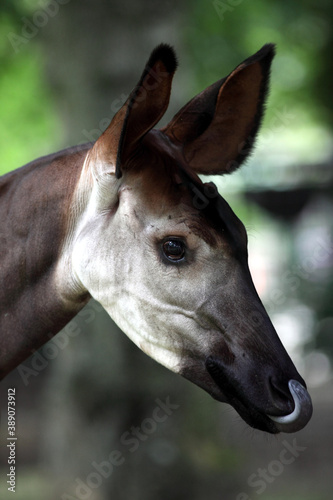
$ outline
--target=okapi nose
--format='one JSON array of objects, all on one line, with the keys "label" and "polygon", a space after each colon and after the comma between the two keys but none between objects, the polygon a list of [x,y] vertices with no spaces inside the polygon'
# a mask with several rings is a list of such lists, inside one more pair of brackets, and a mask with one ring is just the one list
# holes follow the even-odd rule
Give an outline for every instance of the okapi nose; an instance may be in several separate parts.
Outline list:
[{"label": "okapi nose", "polygon": [[261,378],[253,368],[241,377],[229,366],[225,366],[221,360],[209,356],[206,360],[206,369],[226,398],[227,402],[232,405],[244,420],[252,427],[273,433],[284,432],[289,433],[301,430],[308,422],[312,415],[312,404],[310,396],[305,387],[305,383],[294,367],[288,370],[290,379],[286,378],[281,367],[278,374],[269,374],[263,370]]},{"label": "okapi nose", "polygon": [[311,417],[313,411],[311,398],[305,387],[301,383],[296,380],[291,379],[288,383],[288,387],[294,403],[294,408],[292,412],[286,415],[278,416],[267,415],[274,423],[276,427],[280,432],[291,433],[302,429],[307,424]]}]

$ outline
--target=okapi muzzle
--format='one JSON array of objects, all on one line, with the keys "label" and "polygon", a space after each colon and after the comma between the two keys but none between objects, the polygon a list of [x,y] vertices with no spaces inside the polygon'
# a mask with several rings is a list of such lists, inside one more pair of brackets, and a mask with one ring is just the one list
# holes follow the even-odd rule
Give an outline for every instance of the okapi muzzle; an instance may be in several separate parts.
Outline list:
[{"label": "okapi muzzle", "polygon": [[0,368],[4,376],[62,328],[92,297],[98,300],[122,330],[145,352],[160,363],[201,387],[219,401],[229,403],[250,426],[272,433],[298,431],[306,425],[312,415],[312,404],[304,382],[285,350],[255,290],[248,266],[246,229],[212,182],[203,182],[199,175],[229,174],[238,168],[252,151],[264,110],[274,46],[269,44],[235,68],[229,75],[208,87],[186,104],[167,125],[160,129],[154,128],[167,110],[177,61],[172,47],[162,44],[153,51],[139,81],[125,103],[96,142],[67,150],[33,162],[0,180],[0,208],[7,218],[1,229],[0,239],[14,252],[5,252],[1,276],[7,288],[1,291],[0,320],[1,343]]}]

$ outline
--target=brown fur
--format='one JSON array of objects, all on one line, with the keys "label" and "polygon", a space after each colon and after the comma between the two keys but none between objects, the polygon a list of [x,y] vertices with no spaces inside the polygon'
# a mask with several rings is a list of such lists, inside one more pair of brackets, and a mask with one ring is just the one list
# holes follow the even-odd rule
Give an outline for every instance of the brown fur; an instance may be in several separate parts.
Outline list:
[{"label": "brown fur", "polygon": [[0,229],[0,280],[1,284],[0,293],[0,373],[4,374],[17,365],[64,326],[78,311],[84,304],[86,300],[76,304],[73,310],[64,310],[61,298],[52,285],[54,269],[58,258],[61,245],[65,236],[68,213],[76,183],[80,174],[83,161],[89,146],[83,145],[80,150],[68,150],[36,160],[17,170],[0,178],[0,211],[2,218]]}]

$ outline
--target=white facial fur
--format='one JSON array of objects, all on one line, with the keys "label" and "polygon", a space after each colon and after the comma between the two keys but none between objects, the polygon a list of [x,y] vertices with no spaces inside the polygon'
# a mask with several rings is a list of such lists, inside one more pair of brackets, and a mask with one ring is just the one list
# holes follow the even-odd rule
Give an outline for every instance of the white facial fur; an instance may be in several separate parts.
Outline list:
[{"label": "white facial fur", "polygon": [[[88,205],[87,213],[74,239],[72,258],[73,271],[76,279],[103,306],[118,325],[143,351],[171,370],[179,371],[187,356],[205,358],[210,354],[213,344],[221,340],[221,332],[198,313],[234,274],[233,264],[224,265],[226,257],[221,250],[221,243],[214,249],[188,227],[189,206],[180,204],[168,209],[161,207],[160,214],[152,213],[147,202],[143,203],[138,196],[134,196],[132,188],[127,186],[120,189],[119,204],[116,209],[99,210],[93,201]],[[162,257],[161,243],[168,237],[181,238],[187,245],[186,261],[179,264],[169,263]]]}]

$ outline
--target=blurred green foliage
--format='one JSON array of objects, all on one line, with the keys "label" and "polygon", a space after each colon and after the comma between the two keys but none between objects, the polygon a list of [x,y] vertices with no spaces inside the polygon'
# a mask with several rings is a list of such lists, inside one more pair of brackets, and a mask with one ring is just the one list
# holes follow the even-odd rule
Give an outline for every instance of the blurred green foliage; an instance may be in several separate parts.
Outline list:
[{"label": "blurred green foliage", "polygon": [[26,21],[37,6],[41,6],[41,2],[22,0],[15,2],[5,2],[0,4],[0,28],[2,35],[0,41],[0,108],[1,112],[0,129],[0,145],[2,158],[0,169],[1,174],[21,166],[37,157],[52,151],[55,142],[54,138],[59,136],[59,122],[43,73],[43,60],[40,48],[33,38],[13,48],[11,41],[11,35],[21,36]]},{"label": "blurred green foliage", "polygon": [[[221,69],[229,68],[230,72],[237,62],[249,56],[266,43],[276,43],[277,53],[273,68],[273,77],[274,85],[269,106],[273,108],[282,102],[287,106],[292,107],[296,106],[307,120],[317,120],[332,124],[331,94],[328,82],[332,80],[331,56],[333,40],[330,20],[333,15],[333,3],[326,0],[295,2],[272,0],[268,2],[261,0],[254,2],[247,0],[214,0],[208,3],[201,0],[194,0],[193,5],[194,22],[187,24],[185,37],[194,49],[192,53],[192,67],[196,69],[196,81],[198,91],[209,83],[221,77]],[[268,108],[268,119],[271,112]]]},{"label": "blurred green foliage", "polygon": [[[259,139],[264,145],[263,157],[270,178],[271,171],[281,164],[307,162],[325,160],[332,152],[331,128],[333,121],[331,90],[333,84],[331,59],[333,40],[331,25],[333,14],[333,4],[326,0],[295,2],[272,0],[268,2],[261,0],[254,2],[247,0],[214,0],[208,3],[201,0],[195,0],[192,4],[193,21],[187,24],[185,30],[185,38],[190,50],[190,66],[194,74],[194,94],[231,71],[240,62],[258,50],[266,43],[276,43],[276,56],[272,65],[271,90],[261,133]],[[270,182],[274,184],[276,179],[272,178]],[[254,175],[259,177],[257,170]]]},{"label": "blurred green foliage", "polygon": [[[214,0],[210,2],[195,0],[188,5],[189,22],[185,23],[183,29],[183,38],[189,53],[189,65],[193,74],[193,94],[233,69],[237,63],[252,54],[267,42],[277,43],[277,56],[273,64],[272,78],[273,84],[265,123],[270,124],[280,119],[281,112],[290,116],[287,126],[279,130],[280,144],[301,156],[308,157],[310,148],[319,150],[328,147],[328,131],[333,121],[331,102],[332,71],[331,58],[333,39],[330,21],[333,14],[333,4],[328,0],[306,0],[301,3],[284,1]],[[0,42],[0,107],[1,111],[0,140],[2,155],[0,174],[15,168],[37,156],[51,151],[60,140],[60,122],[43,75],[43,59],[41,48],[42,28],[29,40],[16,47],[12,43],[11,36],[21,36],[27,21],[32,21],[37,10],[42,10],[48,0],[19,0],[15,2],[6,0],[0,4],[0,27],[2,35]]]}]

